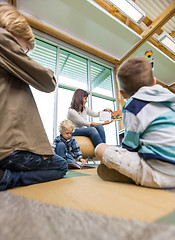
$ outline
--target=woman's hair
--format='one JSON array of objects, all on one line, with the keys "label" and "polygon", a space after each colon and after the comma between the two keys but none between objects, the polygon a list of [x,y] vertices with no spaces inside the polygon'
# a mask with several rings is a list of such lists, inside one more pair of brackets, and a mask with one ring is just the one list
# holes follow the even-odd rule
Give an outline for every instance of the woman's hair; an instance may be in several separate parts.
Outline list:
[{"label": "woman's hair", "polygon": [[17,37],[20,37],[24,39],[30,47],[30,49],[33,49],[35,44],[35,40],[34,35],[31,28],[23,15],[19,12],[17,10],[15,7],[7,3],[2,3],[1,1],[0,6],[0,27],[4,28],[8,31],[13,35]]},{"label": "woman's hair", "polygon": [[150,62],[146,59],[142,57],[134,57],[132,58],[127,60],[123,63],[121,65],[118,70],[118,75],[117,73],[119,85],[120,89],[121,90],[125,93],[127,97],[130,97],[138,91],[141,87],[146,86],[152,86],[154,81],[153,76],[152,70],[152,66]]},{"label": "woman's hair", "polygon": [[85,91],[81,89],[77,89],[74,93],[73,98],[72,96],[71,107],[69,108],[74,109],[79,112],[80,110],[82,113],[83,109],[83,101],[84,97],[88,97],[88,92]]},{"label": "woman's hair", "polygon": [[67,130],[71,130],[73,132],[74,131],[74,127],[73,123],[69,120],[63,120],[60,124],[59,130],[62,135],[63,130],[64,131]]}]

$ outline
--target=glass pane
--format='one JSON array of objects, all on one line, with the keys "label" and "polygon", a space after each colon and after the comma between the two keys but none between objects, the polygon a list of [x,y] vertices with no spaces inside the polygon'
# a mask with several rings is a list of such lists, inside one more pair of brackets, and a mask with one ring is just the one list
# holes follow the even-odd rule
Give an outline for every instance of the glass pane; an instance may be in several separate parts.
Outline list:
[{"label": "glass pane", "polygon": [[29,56],[37,62],[38,62],[43,66],[50,69],[55,73],[56,73],[57,55],[57,47],[53,45],[38,39],[35,39],[35,48],[30,53],[29,51]]},{"label": "glass pane", "polygon": [[[32,92],[34,96],[39,112],[44,126],[50,142],[52,143],[53,141],[53,126],[54,106],[54,92],[50,93],[47,93],[41,92],[31,87]],[[36,45],[34,49],[29,55],[30,57],[45,67],[50,69],[55,72],[56,70],[57,48],[54,46],[48,43],[42,41],[38,39],[36,39]]]},{"label": "glass pane", "polygon": [[58,134],[57,135],[59,134],[58,127],[61,121],[65,119],[67,119],[67,115],[68,109],[70,106],[73,94],[74,94],[74,91],[69,90],[61,88],[59,88],[58,91],[58,115],[57,130]]},{"label": "glass pane", "polygon": [[64,84],[75,87],[76,88],[81,88],[85,90],[87,90],[88,83],[87,76],[88,76],[87,71],[87,59],[84,58],[70,52],[60,49],[60,53],[59,72],[59,84]]},{"label": "glass pane", "polygon": [[50,142],[51,143],[53,143],[53,125],[54,107],[54,92],[50,93],[44,93],[37,90],[33,88],[31,88],[33,94],[39,111],[40,115],[41,118],[45,129]]},{"label": "glass pane", "polygon": [[[92,99],[92,108],[93,110],[98,112],[106,108],[110,108],[110,109],[114,110],[114,105],[113,101],[108,100],[93,96]],[[104,126],[106,135],[106,143],[110,145],[116,145],[117,141],[116,134],[116,122],[113,122],[109,124]],[[94,122],[98,122],[98,120],[94,118]]]},{"label": "glass pane", "polygon": [[92,62],[91,63],[91,72],[92,90],[94,92],[99,93],[103,95],[110,96],[108,97],[113,97],[113,89],[111,73],[111,69],[99,64]]}]

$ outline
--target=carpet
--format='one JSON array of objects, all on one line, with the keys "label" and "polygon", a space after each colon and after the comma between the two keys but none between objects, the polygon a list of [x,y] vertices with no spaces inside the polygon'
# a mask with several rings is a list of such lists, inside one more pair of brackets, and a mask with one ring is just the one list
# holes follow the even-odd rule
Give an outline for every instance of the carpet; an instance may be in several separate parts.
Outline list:
[{"label": "carpet", "polygon": [[99,240],[112,239],[123,240],[127,239],[130,240],[162,240],[166,239],[170,240],[174,240],[175,232],[175,194],[167,191],[145,188],[127,184],[106,182],[102,181],[96,174],[96,169],[88,169],[84,170],[69,171],[64,179],[25,187],[16,188],[9,191],[0,192],[0,239],[5,240],[27,240],[32,239],[37,240],[46,239],[53,240],[57,239],[62,240]]}]

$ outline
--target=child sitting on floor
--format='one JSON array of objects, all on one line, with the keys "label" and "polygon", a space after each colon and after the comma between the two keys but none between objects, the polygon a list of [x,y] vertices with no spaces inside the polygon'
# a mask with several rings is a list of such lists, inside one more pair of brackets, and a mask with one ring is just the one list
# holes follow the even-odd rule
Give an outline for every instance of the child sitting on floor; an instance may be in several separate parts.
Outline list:
[{"label": "child sitting on floor", "polygon": [[63,120],[60,125],[59,132],[60,130],[60,136],[57,136],[54,141],[54,149],[56,154],[62,157],[67,160],[69,168],[76,168],[76,166],[78,167],[76,159],[82,163],[82,165],[86,163],[86,161],[87,160],[83,159],[82,153],[80,150],[80,148],[77,142],[72,136],[73,130],[74,132],[74,127],[73,123],[69,120]]},{"label": "child sitting on floor", "polygon": [[101,160],[102,164],[100,164],[97,170],[98,175],[104,180],[131,183],[135,183],[146,187],[163,188],[175,188],[175,134],[173,134],[175,131],[175,95],[167,89],[157,84],[152,72],[152,66],[147,59],[140,57],[136,57],[128,60],[121,65],[118,71],[118,78],[121,95],[127,100],[123,108],[123,122],[125,130],[124,137],[122,144],[122,148],[109,146],[103,143],[98,145],[96,148],[96,157]]},{"label": "child sitting on floor", "polygon": [[1,1],[0,4],[0,128],[0,191],[16,187],[23,186],[45,182],[62,178],[66,173],[68,169],[67,161],[54,153],[51,146],[45,131],[32,93],[30,87],[31,86],[42,92],[53,92],[57,86],[53,71],[42,66],[29,57],[27,53],[35,47],[35,37],[31,28],[25,18],[16,8],[9,4]]}]

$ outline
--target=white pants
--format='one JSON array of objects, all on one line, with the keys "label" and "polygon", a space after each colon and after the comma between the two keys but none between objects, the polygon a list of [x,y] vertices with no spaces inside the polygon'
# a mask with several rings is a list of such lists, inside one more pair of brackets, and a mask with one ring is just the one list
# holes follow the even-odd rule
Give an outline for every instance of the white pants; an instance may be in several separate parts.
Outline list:
[{"label": "white pants", "polygon": [[[162,188],[174,188],[175,186],[175,176],[170,176],[160,172],[152,168],[143,158],[139,157],[138,153],[136,152],[130,152],[126,149],[114,146],[110,146],[103,152],[102,163],[104,164],[108,167],[116,170],[126,176],[130,178],[138,185],[145,186],[145,187]],[[99,147],[97,146],[96,150]]]}]

